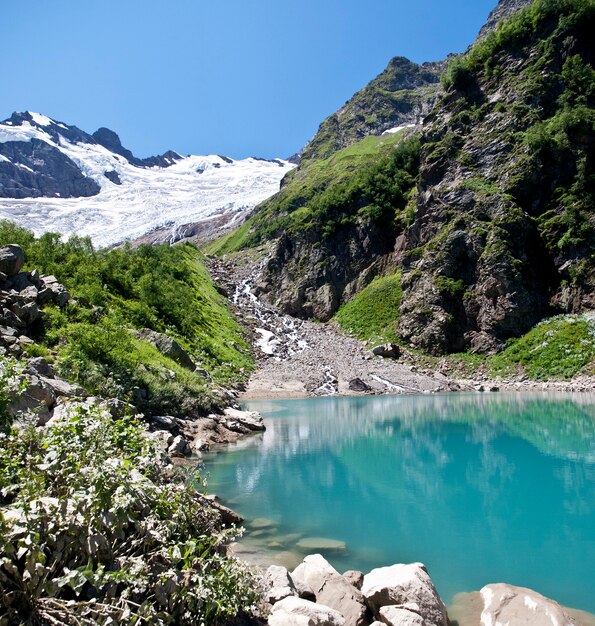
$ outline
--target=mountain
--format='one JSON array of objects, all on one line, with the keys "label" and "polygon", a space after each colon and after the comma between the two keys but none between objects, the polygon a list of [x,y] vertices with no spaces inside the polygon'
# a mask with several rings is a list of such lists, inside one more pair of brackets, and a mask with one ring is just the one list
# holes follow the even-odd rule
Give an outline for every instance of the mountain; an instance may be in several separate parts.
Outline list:
[{"label": "mountain", "polygon": [[[280,180],[293,166],[285,161],[253,159],[235,160],[215,155],[182,157],[173,151],[140,160],[123,147],[117,133],[103,127],[91,135],[77,128],[51,119],[36,112],[16,113],[0,124],[0,217],[8,218],[37,232],[55,231],[65,234],[89,235],[99,245],[107,245],[142,236],[159,229],[160,240],[170,240],[183,225],[199,222],[206,227],[214,218],[218,229],[233,223],[257,204],[278,190]],[[201,229],[194,224],[193,233]]]},{"label": "mountain", "polygon": [[[496,7],[477,41],[465,55],[451,58],[434,93],[423,124],[357,140],[357,135],[381,131],[364,125],[350,135],[335,123],[333,133],[322,133],[329,120],[305,150],[299,167],[286,175],[280,192],[260,205],[240,229],[211,248],[222,251],[248,247],[270,238],[276,241],[273,255],[267,265],[258,289],[267,298],[292,315],[329,320],[344,303],[351,300],[377,276],[400,275],[400,306],[393,311],[396,336],[416,347],[435,354],[466,350],[489,352],[500,350],[508,339],[520,336],[542,319],[559,312],[574,312],[595,308],[595,207],[593,163],[595,156],[595,74],[591,34],[595,26],[594,0],[536,0],[532,3],[504,0]],[[378,90],[377,78],[349,101],[366,102],[364,119],[374,120],[376,100],[360,96]],[[422,71],[400,60],[414,79]],[[400,84],[415,91],[417,83]]]}]

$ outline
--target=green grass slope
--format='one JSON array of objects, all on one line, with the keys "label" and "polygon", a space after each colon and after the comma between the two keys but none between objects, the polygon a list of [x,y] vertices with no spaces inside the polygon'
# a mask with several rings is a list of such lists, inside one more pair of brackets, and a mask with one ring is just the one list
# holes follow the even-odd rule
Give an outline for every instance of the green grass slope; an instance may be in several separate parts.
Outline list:
[{"label": "green grass slope", "polygon": [[[222,386],[240,384],[251,370],[252,358],[241,328],[233,317],[224,298],[217,291],[202,261],[202,255],[191,245],[126,248],[96,251],[89,240],[74,237],[64,243],[57,234],[46,234],[37,239],[31,232],[3,221],[0,225],[0,245],[17,242],[25,249],[26,268],[54,275],[68,288],[73,297],[65,308],[46,306],[43,321],[35,330],[34,339],[36,344],[28,348],[30,354],[44,355],[53,360],[61,373],[95,393],[130,399],[143,410],[181,414],[207,412],[218,401],[212,392]],[[199,368],[192,372],[161,353],[151,344],[136,337],[131,330],[146,328],[173,337],[190,355]]]}]

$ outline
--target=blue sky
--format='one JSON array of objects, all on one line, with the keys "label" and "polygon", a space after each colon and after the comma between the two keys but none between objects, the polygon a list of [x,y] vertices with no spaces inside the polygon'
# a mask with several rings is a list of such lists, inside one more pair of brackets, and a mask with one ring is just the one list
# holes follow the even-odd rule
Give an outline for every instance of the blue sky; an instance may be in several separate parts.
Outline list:
[{"label": "blue sky", "polygon": [[101,125],[117,131],[124,145],[142,158],[171,148],[183,154],[222,153],[239,159],[246,156],[286,157],[298,150],[316,131],[320,122],[384,69],[391,56],[404,55],[417,62],[442,59],[450,52],[463,52],[475,37],[496,0],[262,0],[2,0],[0,15],[4,26],[0,44],[0,53],[5,70],[0,99],[0,118],[8,117],[13,111],[34,110],[92,132]]}]

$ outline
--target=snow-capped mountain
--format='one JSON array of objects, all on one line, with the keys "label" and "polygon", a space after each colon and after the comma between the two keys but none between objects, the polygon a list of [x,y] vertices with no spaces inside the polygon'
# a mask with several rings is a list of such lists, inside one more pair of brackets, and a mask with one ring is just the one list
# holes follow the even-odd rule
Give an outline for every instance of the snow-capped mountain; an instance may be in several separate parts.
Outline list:
[{"label": "snow-capped mountain", "polygon": [[0,124],[0,216],[24,225],[38,234],[49,231],[88,236],[100,247],[137,238],[151,231],[167,228],[175,232],[184,224],[216,220],[218,227],[231,225],[262,201],[277,191],[282,177],[294,166],[286,161],[250,158],[237,160],[215,155],[183,157],[172,151],[156,157],[139,159],[121,145],[118,135],[109,129],[101,128],[92,135],[37,113],[16,113]]}]

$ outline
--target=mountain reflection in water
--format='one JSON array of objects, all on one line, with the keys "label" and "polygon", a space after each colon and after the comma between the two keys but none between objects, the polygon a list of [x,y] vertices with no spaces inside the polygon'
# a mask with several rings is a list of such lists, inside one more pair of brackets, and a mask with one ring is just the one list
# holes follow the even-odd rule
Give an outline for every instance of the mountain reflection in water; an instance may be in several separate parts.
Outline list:
[{"label": "mountain reflection in water", "polygon": [[[291,565],[304,556],[296,545],[300,538],[320,537],[344,541],[347,549],[325,554],[337,569],[368,569],[396,562],[424,561],[445,600],[457,592],[478,589],[486,583],[503,581],[532,588],[567,605],[595,612],[592,582],[595,578],[595,395],[470,394],[464,395],[329,398],[301,401],[250,402],[248,407],[263,413],[268,431],[226,451],[205,455],[210,488],[246,517],[247,535],[243,541],[271,561],[279,560]],[[267,518],[257,529],[249,526],[254,518]]]}]

